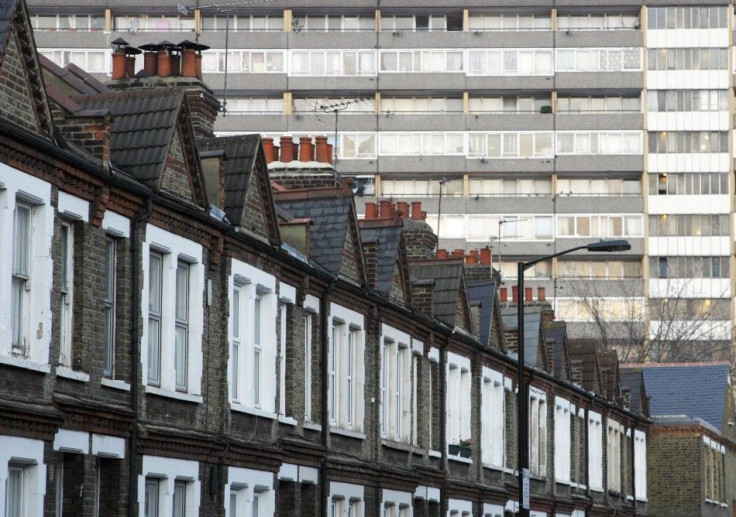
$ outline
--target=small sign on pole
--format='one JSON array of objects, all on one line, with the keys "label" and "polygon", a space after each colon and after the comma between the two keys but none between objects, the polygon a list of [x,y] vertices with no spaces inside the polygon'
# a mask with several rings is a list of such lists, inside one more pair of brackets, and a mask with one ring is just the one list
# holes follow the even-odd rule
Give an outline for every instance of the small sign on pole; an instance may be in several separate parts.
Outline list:
[{"label": "small sign on pole", "polygon": [[189,11],[189,9],[181,3],[178,3],[177,5],[177,9],[182,15],[187,16],[190,14]]},{"label": "small sign on pole", "polygon": [[523,480],[522,489],[522,508],[526,509],[530,509],[530,473],[529,469],[525,468],[522,471]]}]

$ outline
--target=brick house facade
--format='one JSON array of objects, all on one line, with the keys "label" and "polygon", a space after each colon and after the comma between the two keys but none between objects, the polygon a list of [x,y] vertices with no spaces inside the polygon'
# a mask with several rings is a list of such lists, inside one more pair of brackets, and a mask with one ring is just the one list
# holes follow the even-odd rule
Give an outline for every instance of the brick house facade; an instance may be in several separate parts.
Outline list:
[{"label": "brick house facade", "polygon": [[[214,138],[206,122],[213,119],[211,92],[195,78],[124,78],[103,86],[72,65],[62,70],[37,58],[24,2],[7,0],[0,5],[0,237],[6,244],[0,260],[0,463],[0,503],[9,515],[182,515],[376,516],[509,515],[518,508],[515,467],[516,364],[510,353],[514,330],[504,332],[495,289],[484,290],[472,301],[466,278],[489,280],[490,266],[434,259],[435,238],[417,206],[398,212],[390,202],[374,217],[359,220],[350,189],[324,160],[324,139],[295,161],[291,139],[281,139],[277,161],[273,144],[256,137]],[[539,361],[527,368],[532,384],[533,514],[541,517],[647,513],[646,493],[638,492],[642,450],[631,445],[632,436],[647,436],[648,419],[624,407],[617,383],[575,378],[565,336],[548,334],[547,320],[538,320]],[[587,371],[600,372],[596,352],[580,359]],[[183,50],[153,49],[160,60]],[[122,47],[126,59],[134,59],[133,49]]]}]

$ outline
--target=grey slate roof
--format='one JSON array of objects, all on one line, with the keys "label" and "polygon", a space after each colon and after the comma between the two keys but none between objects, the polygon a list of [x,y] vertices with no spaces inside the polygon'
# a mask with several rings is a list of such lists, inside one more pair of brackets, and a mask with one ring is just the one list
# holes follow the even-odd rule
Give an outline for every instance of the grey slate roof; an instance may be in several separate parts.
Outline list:
[{"label": "grey slate roof", "polygon": [[243,213],[246,192],[255,163],[260,141],[260,135],[247,135],[213,138],[199,139],[197,143],[200,151],[207,151],[224,150],[226,155],[225,168],[225,204],[223,208],[232,224],[240,225]]},{"label": "grey slate roof", "polygon": [[568,342],[568,349],[571,361],[580,360],[582,369],[582,385],[584,389],[598,393],[602,388],[602,382],[600,378],[600,372],[599,359],[596,342],[591,340],[572,340]]},{"label": "grey slate roof", "polygon": [[[526,306],[524,314],[524,363],[529,366],[544,368],[545,365],[537,364],[539,353],[540,338],[541,316],[542,308],[539,306]],[[518,331],[517,309],[516,306],[501,307],[501,315],[504,328],[507,330]]]},{"label": "grey slate roof", "polygon": [[412,281],[416,279],[421,280],[431,279],[435,281],[434,298],[434,314],[435,318],[454,328],[456,324],[456,310],[460,295],[460,288],[463,277],[463,261],[443,260],[442,261],[420,262],[410,262],[410,274]]},{"label": "grey slate roof", "polygon": [[554,377],[568,379],[568,372],[564,370],[567,366],[566,348],[567,342],[566,325],[562,322],[553,322],[544,329],[544,334],[545,340],[554,340]]},{"label": "grey slate roof", "polygon": [[109,109],[113,118],[111,128],[111,161],[116,165],[131,173],[135,178],[152,188],[156,188],[161,174],[164,169],[173,133],[177,127],[176,120],[182,105],[183,92],[169,89],[152,90],[151,89],[121,91],[108,94],[74,96],[73,100],[80,104],[84,109]]},{"label": "grey slate roof", "polygon": [[403,226],[383,226],[371,228],[362,227],[360,232],[361,238],[364,242],[374,239],[378,242],[377,249],[377,290],[381,293],[385,295],[389,294],[393,279],[393,275],[398,259],[400,238],[403,230]]},{"label": "grey slate roof", "polygon": [[323,267],[333,275],[337,276],[340,270],[345,242],[348,230],[349,216],[353,202],[352,197],[342,196],[334,196],[332,197],[277,201],[279,207],[285,209],[295,218],[307,218],[312,220],[309,231],[310,245],[309,259]]},{"label": "grey slate roof", "polygon": [[682,415],[692,418],[700,418],[718,429],[723,429],[724,414],[730,369],[726,362],[721,363],[637,365],[642,370],[647,393],[651,397],[650,412],[653,417]]},{"label": "grey slate roof", "polygon": [[468,297],[472,300],[476,300],[480,301],[480,327],[479,332],[481,341],[484,345],[488,345],[493,317],[493,311],[496,298],[496,283],[492,280],[477,280],[468,282]]}]

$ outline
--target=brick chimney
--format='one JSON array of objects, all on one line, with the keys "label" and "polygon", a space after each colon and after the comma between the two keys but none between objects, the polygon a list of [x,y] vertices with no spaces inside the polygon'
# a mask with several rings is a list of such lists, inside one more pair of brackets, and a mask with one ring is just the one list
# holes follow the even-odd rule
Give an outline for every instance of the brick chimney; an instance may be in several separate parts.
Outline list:
[{"label": "brick chimney", "polygon": [[412,208],[411,217],[404,220],[404,225],[403,234],[406,245],[406,252],[409,259],[416,259],[433,258],[435,255],[435,249],[439,240],[429,225],[425,220],[426,218],[425,212],[421,211],[421,202],[412,202]]}]

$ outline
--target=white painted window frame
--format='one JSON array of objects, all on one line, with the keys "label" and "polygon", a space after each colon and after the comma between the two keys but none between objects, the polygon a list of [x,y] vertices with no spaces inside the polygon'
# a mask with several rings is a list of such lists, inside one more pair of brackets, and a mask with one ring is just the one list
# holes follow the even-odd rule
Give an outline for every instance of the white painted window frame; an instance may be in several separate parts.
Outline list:
[{"label": "white painted window frame", "polygon": [[559,483],[569,484],[571,481],[571,424],[572,418],[575,414],[575,406],[569,401],[563,398],[555,396],[554,431],[554,446],[555,480]]},{"label": "white painted window frame", "polygon": [[186,490],[185,517],[195,517],[199,515],[200,496],[201,484],[199,476],[199,463],[196,461],[144,455],[142,459],[142,474],[138,476],[139,510],[139,515],[145,516],[145,508],[146,483],[156,479],[158,483],[158,516],[164,516],[173,515],[173,504],[175,484],[177,481],[186,483]]},{"label": "white painted window frame", "polygon": [[411,408],[413,384],[411,338],[408,334],[382,323],[382,344],[380,348],[381,372],[381,429],[382,437],[401,442],[409,443],[412,437],[412,425],[413,413]]},{"label": "white painted window frame", "polygon": [[446,409],[447,425],[446,430],[447,444],[457,444],[462,440],[472,439],[471,422],[471,388],[472,384],[471,373],[471,359],[449,351],[447,357],[446,377],[447,381],[446,400]]},{"label": "white painted window frame", "polygon": [[11,436],[0,435],[0,508],[6,509],[8,494],[6,493],[10,467],[22,469],[22,485],[20,507],[22,515],[42,515],[44,507],[44,496],[46,492],[46,466],[44,462],[44,441]]},{"label": "white painted window frame", "polygon": [[600,413],[589,411],[587,420],[588,442],[588,483],[590,489],[599,492],[604,491],[603,482],[603,435],[602,418]]},{"label": "white painted window frame", "polygon": [[[224,499],[225,503],[225,517],[243,516],[254,517],[260,517],[273,516],[275,511],[274,472],[234,467],[228,467],[228,483],[225,487]],[[236,512],[232,512],[234,503]],[[257,513],[253,512],[257,508]]]},{"label": "white painted window frame", "polygon": [[364,355],[364,332],[365,324],[363,315],[331,302],[330,307],[331,330],[329,334],[329,355],[328,359],[329,377],[328,393],[330,410],[329,421],[333,427],[362,433],[365,412],[364,393],[365,364]]}]

